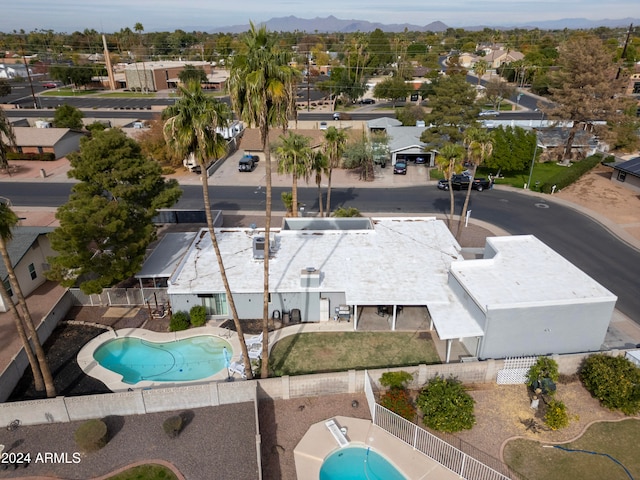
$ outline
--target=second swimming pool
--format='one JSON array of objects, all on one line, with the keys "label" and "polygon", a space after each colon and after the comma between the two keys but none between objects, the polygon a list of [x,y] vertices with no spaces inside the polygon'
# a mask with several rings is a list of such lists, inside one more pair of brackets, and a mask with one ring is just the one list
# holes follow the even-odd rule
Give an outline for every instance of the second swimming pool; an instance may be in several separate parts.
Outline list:
[{"label": "second swimming pool", "polygon": [[201,335],[183,339],[166,342],[153,342],[135,337],[125,337],[112,339],[99,346],[93,354],[94,359],[103,367],[121,375],[124,383],[133,385],[141,381],[168,382],[193,381],[209,377],[226,368],[233,353],[231,345],[222,338],[212,335]]}]

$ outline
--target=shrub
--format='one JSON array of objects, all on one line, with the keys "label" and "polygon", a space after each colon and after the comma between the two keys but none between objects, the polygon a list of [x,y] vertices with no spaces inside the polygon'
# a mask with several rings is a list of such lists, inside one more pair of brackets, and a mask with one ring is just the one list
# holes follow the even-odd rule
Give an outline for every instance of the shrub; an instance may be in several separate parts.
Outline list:
[{"label": "shrub", "polygon": [[348,208],[340,207],[333,212],[332,216],[335,217],[341,218],[342,217],[360,217],[362,216],[360,212],[357,208],[351,207]]},{"label": "shrub", "polygon": [[529,368],[527,375],[527,385],[535,390],[539,387],[544,394],[553,395],[556,389],[554,382],[557,382],[559,378],[558,365],[556,361],[549,357],[540,356],[534,365]]},{"label": "shrub", "polygon": [[618,356],[614,357],[601,354],[597,354],[589,357],[585,360],[579,372],[580,378],[587,390],[600,401],[602,405],[611,410],[619,410],[628,415],[633,415],[640,412],[640,369],[624,357]]},{"label": "shrub", "polygon": [[409,392],[403,388],[392,387],[392,388],[383,394],[380,399],[380,404],[386,408],[406,419],[412,421],[414,420],[416,413],[416,409],[413,405],[409,396]]},{"label": "shrub", "polygon": [[561,401],[557,400],[551,400],[547,406],[544,420],[546,425],[553,430],[557,430],[569,426],[569,418],[565,404]]},{"label": "shrub", "polygon": [[380,379],[381,385],[392,389],[395,388],[403,389],[413,380],[413,376],[407,372],[403,371],[398,371],[394,372],[387,372],[383,373]]},{"label": "shrub", "polygon": [[182,428],[183,424],[183,420],[181,416],[178,415],[167,418],[163,423],[163,430],[169,437],[174,438],[178,436]]},{"label": "shrub", "polygon": [[76,431],[74,435],[75,441],[79,448],[85,452],[91,452],[96,451],[102,448],[107,444],[108,438],[108,430],[106,425],[102,420],[96,419],[92,419],[81,424]]},{"label": "shrub", "polygon": [[450,433],[472,428],[475,423],[475,417],[473,411],[475,401],[465,390],[462,384],[455,378],[445,379],[441,377],[435,377],[421,390],[416,403],[424,415],[423,421],[426,426],[433,429]]},{"label": "shrub", "polygon": [[55,154],[51,152],[35,153],[27,153],[11,152],[7,152],[7,160],[18,160],[41,161],[55,161]]},{"label": "shrub", "polygon": [[163,166],[162,169],[162,175],[170,175],[176,173],[176,171],[174,167],[170,166]]},{"label": "shrub", "polygon": [[172,317],[170,321],[169,330],[173,332],[174,331],[179,331],[188,329],[190,324],[189,322],[189,318],[186,312],[178,311],[172,315]]},{"label": "shrub", "polygon": [[191,308],[189,313],[191,324],[195,327],[199,327],[205,325],[206,321],[206,310],[204,306],[200,305],[196,305]]}]

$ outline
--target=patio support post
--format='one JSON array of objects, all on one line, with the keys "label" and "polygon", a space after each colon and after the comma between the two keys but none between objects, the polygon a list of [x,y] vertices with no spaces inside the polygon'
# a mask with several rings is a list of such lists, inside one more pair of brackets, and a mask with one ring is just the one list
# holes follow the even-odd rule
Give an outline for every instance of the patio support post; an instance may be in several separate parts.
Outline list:
[{"label": "patio support post", "polygon": [[450,361],[451,349],[452,343],[452,339],[447,339],[446,342],[446,357],[445,362],[447,365]]},{"label": "patio support post", "polygon": [[354,305],[354,312],[353,316],[354,320],[353,327],[354,325],[354,331],[357,331],[358,315],[358,304]]},{"label": "patio support post", "polygon": [[392,331],[395,331],[396,329],[397,310],[397,305],[394,304],[393,307],[392,326]]}]

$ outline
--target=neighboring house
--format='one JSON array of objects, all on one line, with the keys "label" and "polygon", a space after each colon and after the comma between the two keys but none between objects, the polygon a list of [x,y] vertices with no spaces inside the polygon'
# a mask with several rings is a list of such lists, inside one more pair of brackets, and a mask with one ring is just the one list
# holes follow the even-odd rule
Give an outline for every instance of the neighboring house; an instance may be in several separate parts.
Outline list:
[{"label": "neighboring house", "polygon": [[[10,259],[23,294],[25,298],[46,281],[44,273],[48,268],[47,257],[54,256],[55,252],[51,249],[47,234],[52,231],[52,227],[18,227],[12,230],[13,237],[7,246]],[[0,278],[13,300],[17,301],[15,294],[10,288],[7,271],[4,262],[0,262]],[[6,312],[8,308],[0,297],[0,312]]]},{"label": "neighboring house", "polygon": [[389,139],[388,143],[391,156],[391,161],[394,166],[397,160],[414,161],[419,157],[425,158],[425,165],[431,167],[435,166],[435,151],[428,149],[428,144],[419,140],[426,127],[424,126],[396,126],[387,128],[386,131]]},{"label": "neighboring house", "polygon": [[[537,130],[538,137],[538,146],[541,150],[541,161],[554,161],[561,160],[570,132],[570,128],[556,127],[554,128],[545,128]],[[598,141],[596,136],[592,133],[586,130],[578,130],[575,135],[572,145],[571,159],[578,159],[578,160],[594,154],[598,146]]]},{"label": "neighboring house", "polygon": [[524,55],[520,52],[507,49],[507,50],[500,48],[498,49],[494,49],[489,52],[482,59],[488,63],[490,69],[496,69],[503,65],[503,64],[507,64],[524,59]]},{"label": "neighboring house", "polygon": [[[498,358],[517,355],[539,355],[600,350],[616,301],[615,296],[533,236],[498,237],[487,239],[484,259],[464,260],[459,245],[442,221],[429,217],[407,218],[285,219],[282,230],[272,230],[270,272],[270,316],[276,318],[298,310],[302,322],[328,322],[337,308],[348,307],[353,314],[354,331],[358,329],[359,317],[366,307],[391,306],[390,329],[402,328],[403,316],[396,313],[402,308],[422,308],[442,341],[446,339],[449,353],[453,341],[461,341],[472,355],[481,358]],[[262,230],[250,229],[218,229],[217,240],[240,319],[262,318],[264,237]],[[229,318],[226,296],[209,235],[198,235],[168,282],[168,293],[174,311],[188,311],[195,305],[204,305],[211,317],[222,319]]]},{"label": "neighboring house", "polygon": [[[45,128],[23,127],[13,127],[16,140],[16,146],[15,151],[21,153],[30,154],[53,153],[56,159],[64,157],[70,153],[79,150],[80,146],[80,139],[86,135],[84,133],[66,128]],[[2,140],[6,141],[5,136]]]},{"label": "neighboring house", "polygon": [[614,172],[611,177],[612,182],[622,185],[630,189],[635,190],[640,192],[640,157],[636,157],[630,160],[620,163],[613,164]]},{"label": "neighboring house", "polygon": [[[259,129],[255,128],[246,128],[240,141],[238,149],[243,151],[247,154],[260,156],[260,160],[264,160],[264,153],[262,150],[262,143]],[[316,149],[321,147],[324,141],[324,130],[316,129],[290,129],[286,132],[292,132],[310,138],[310,147]],[[268,143],[272,146],[271,153],[271,158],[274,163],[278,161],[273,148],[280,142],[280,135],[288,135],[282,129],[274,128],[269,131]]]}]

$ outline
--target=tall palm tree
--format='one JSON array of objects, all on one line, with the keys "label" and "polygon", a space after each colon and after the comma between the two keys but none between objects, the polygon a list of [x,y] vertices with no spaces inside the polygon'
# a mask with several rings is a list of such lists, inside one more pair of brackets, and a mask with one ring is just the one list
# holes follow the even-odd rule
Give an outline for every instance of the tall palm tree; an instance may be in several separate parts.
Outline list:
[{"label": "tall palm tree", "polygon": [[[477,167],[482,164],[485,159],[491,155],[493,148],[492,138],[489,132],[485,129],[471,127],[466,130],[464,142],[467,149],[467,159],[472,163],[472,178],[476,176]],[[469,182],[461,215],[461,219],[465,218],[467,211],[473,182]],[[456,236],[459,239],[461,232],[462,221],[459,221]]]},{"label": "tall palm tree", "polygon": [[183,157],[192,153],[201,168],[201,179],[205,212],[208,229],[214,249],[225,290],[228,304],[240,342],[247,378],[253,378],[247,346],[244,340],[243,330],[238,315],[214,229],[209,192],[207,168],[209,159],[222,157],[226,152],[226,140],[215,131],[217,126],[226,126],[230,113],[226,105],[204,94],[198,81],[193,81],[185,86],[179,85],[180,98],[176,103],[164,110],[163,116],[166,120],[163,129],[166,142],[177,153]]},{"label": "tall palm tree", "polygon": [[310,166],[311,172],[315,174],[315,181],[318,191],[319,213],[321,218],[324,216],[323,209],[323,198],[321,185],[322,179],[322,175],[328,175],[329,169],[329,163],[327,157],[323,152],[316,150],[312,150],[310,153]]},{"label": "tall palm tree", "polygon": [[436,164],[439,170],[443,172],[448,182],[448,188],[450,196],[450,213],[448,221],[449,228],[451,231],[455,206],[454,201],[454,197],[451,178],[454,174],[459,173],[462,169],[461,161],[464,157],[465,151],[464,147],[460,145],[451,143],[446,143],[440,150],[436,158]]},{"label": "tall palm tree", "polygon": [[311,151],[309,138],[289,131],[286,137],[280,136],[281,143],[275,148],[275,153],[279,160],[277,168],[278,173],[283,174],[291,174],[292,178],[292,216],[297,218],[298,208],[297,182],[299,177],[308,178],[310,173],[310,159]]},{"label": "tall palm tree", "polygon": [[[34,376],[34,385],[37,390],[43,390],[42,381],[48,398],[56,397],[55,386],[51,372],[47,363],[45,354],[32,319],[8,253],[7,245],[12,237],[12,229],[18,222],[18,218],[7,204],[0,202],[0,255],[7,271],[10,285],[13,292],[17,297],[22,316],[21,318],[3,286],[2,289],[4,302],[12,309],[18,331],[29,360]],[[34,350],[37,363],[32,358]],[[31,337],[31,346],[26,335]],[[23,328],[22,321],[27,330]]]},{"label": "tall palm tree", "polygon": [[325,138],[324,149],[325,154],[328,160],[328,177],[327,194],[325,216],[329,216],[331,213],[331,206],[330,202],[331,198],[331,188],[332,172],[334,168],[338,168],[341,159],[346,148],[347,138],[347,133],[343,130],[339,130],[335,127],[331,126],[325,131],[324,138]]},{"label": "tall palm tree", "polygon": [[269,131],[272,126],[279,126],[286,130],[288,123],[288,119],[294,112],[295,99],[293,86],[299,73],[288,64],[289,56],[278,49],[274,36],[268,33],[264,25],[258,29],[251,23],[250,31],[243,37],[241,51],[234,56],[231,68],[230,77],[227,82],[233,108],[244,122],[259,129],[263,151],[265,156],[266,184],[265,253],[263,275],[263,351],[261,375],[265,379],[268,375],[268,332],[269,310],[269,265],[270,235],[272,208],[272,172],[270,147],[268,141]]},{"label": "tall palm tree", "polygon": [[[136,22],[134,26],[134,30],[138,33],[139,41],[139,49],[140,55],[142,59],[143,72],[144,82],[144,87],[141,86],[141,90],[143,88],[143,93],[148,93],[148,88],[146,72],[146,67],[144,59],[143,52],[142,32],[144,32],[144,27],[140,22]],[[137,58],[136,61],[137,63]]]},{"label": "tall palm tree", "polygon": [[476,73],[477,77],[477,85],[480,85],[482,78],[487,71],[489,64],[484,60],[478,60],[480,61],[476,62],[473,68],[474,73]]},{"label": "tall palm tree", "polygon": [[8,169],[8,161],[7,154],[11,148],[16,146],[15,134],[11,124],[3,109],[0,107],[0,169]]}]

